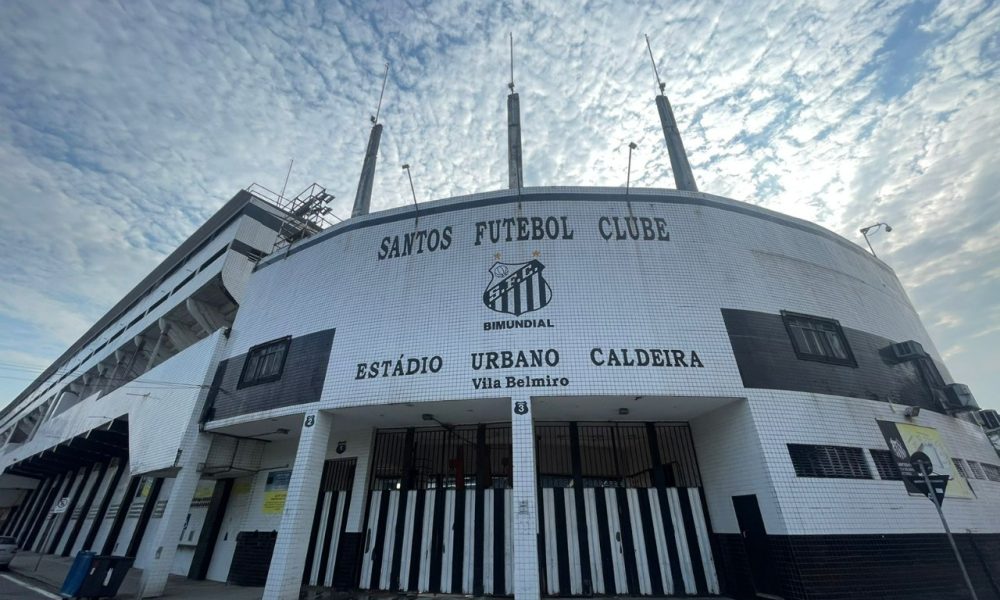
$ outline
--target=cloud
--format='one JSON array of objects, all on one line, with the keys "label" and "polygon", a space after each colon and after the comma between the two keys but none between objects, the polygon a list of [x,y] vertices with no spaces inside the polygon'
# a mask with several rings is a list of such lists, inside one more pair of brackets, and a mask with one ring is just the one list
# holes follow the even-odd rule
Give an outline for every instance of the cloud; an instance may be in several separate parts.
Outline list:
[{"label": "cloud", "polygon": [[[295,161],[288,188],[294,192],[317,180],[337,196],[334,212],[349,215],[385,60],[392,66],[380,117],[385,126],[372,206],[376,211],[411,201],[401,163],[410,163],[420,201],[505,187],[505,97],[509,75],[507,33],[514,31],[517,91],[521,93],[526,185],[624,185],[627,142],[638,143],[632,166],[634,186],[674,186],[653,101],[655,88],[642,34],[649,33],[701,189],[813,220],[859,243],[858,227],[887,220],[895,230],[871,239],[880,256],[897,270],[958,380],[970,383],[982,403],[997,405],[998,376],[992,374],[1000,339],[1000,209],[996,199],[1000,176],[992,166],[997,114],[1000,6],[993,2],[873,2],[848,5],[797,2],[632,4],[599,0],[579,6],[562,2],[262,3],[61,3],[15,0],[0,7],[0,169],[6,180],[0,192],[0,271],[7,298],[0,306],[0,355],[30,347],[53,358],[227,199],[253,181],[278,190],[291,158]],[[19,383],[0,388],[0,400],[17,394]]]}]

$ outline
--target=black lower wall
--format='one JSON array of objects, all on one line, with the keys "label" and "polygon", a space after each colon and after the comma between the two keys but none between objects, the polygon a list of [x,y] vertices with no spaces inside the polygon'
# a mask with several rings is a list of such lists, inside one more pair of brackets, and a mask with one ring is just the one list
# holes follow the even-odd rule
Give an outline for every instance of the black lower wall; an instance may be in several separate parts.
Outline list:
[{"label": "black lower wall", "polygon": [[243,586],[263,587],[266,583],[277,535],[277,531],[243,531],[238,533],[236,546],[227,579],[227,583]]},{"label": "black lower wall", "polygon": [[[774,565],[782,586],[781,595],[787,600],[838,600],[879,599],[920,600],[966,600],[969,595],[956,560],[944,533],[936,534],[813,536],[769,536]],[[955,538],[980,600],[1000,600],[1000,534],[956,534]],[[717,559],[725,593],[735,598],[755,598],[750,569],[740,534],[716,534],[719,551]]]}]

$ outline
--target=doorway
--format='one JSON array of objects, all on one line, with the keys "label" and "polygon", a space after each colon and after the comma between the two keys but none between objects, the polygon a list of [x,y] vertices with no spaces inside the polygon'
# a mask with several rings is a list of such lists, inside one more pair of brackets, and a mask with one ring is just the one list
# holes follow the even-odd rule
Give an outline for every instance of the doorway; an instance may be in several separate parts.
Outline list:
[{"label": "doorway", "polygon": [[781,590],[779,580],[773,567],[774,563],[766,530],[757,499],[756,495],[743,495],[732,498],[741,535],[749,564],[753,586],[758,595],[766,595],[772,597],[777,597]]}]

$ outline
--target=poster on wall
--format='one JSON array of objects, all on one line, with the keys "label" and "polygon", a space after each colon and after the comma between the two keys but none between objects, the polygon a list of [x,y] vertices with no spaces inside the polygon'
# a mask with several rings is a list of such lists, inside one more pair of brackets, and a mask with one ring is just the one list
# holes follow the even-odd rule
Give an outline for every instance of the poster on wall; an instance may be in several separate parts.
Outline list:
[{"label": "poster on wall", "polygon": [[275,471],[268,473],[265,488],[262,513],[271,515],[282,514],[287,496],[287,491],[291,473],[291,469],[282,471]]},{"label": "poster on wall", "polygon": [[211,501],[216,483],[213,481],[200,481],[197,487],[191,503],[191,508],[200,507],[204,507],[209,505]]},{"label": "poster on wall", "polygon": [[957,470],[939,432],[933,428],[904,423],[877,421],[896,462],[902,474],[908,491],[912,494],[920,494],[919,490],[908,481],[908,477],[915,474],[910,462],[910,456],[916,452],[922,452],[930,458],[935,474],[948,475],[950,479],[946,492],[946,497],[973,498],[974,494],[966,479]]}]

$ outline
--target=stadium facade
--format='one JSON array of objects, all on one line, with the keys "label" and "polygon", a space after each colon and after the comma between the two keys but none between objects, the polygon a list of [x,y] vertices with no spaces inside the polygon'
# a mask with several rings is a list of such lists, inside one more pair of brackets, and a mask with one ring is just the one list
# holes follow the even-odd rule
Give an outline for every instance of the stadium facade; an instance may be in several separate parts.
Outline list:
[{"label": "stadium facade", "polygon": [[968,388],[954,382],[892,269],[854,243],[816,225],[752,205],[697,191],[665,95],[656,98],[678,189],[521,188],[519,101],[510,94],[510,189],[367,214],[381,125],[375,125],[352,219],[324,228],[316,218],[329,195],[316,185],[291,202],[254,186],[241,191],[115,306],[0,414],[3,519],[0,530],[34,551],[69,556],[82,549],[134,556],[147,598],[164,594],[168,574],[262,586],[265,598],[297,598],[302,586],[496,596],[705,596],[811,598],[965,598],[965,583],[934,506],[911,481],[911,456],[921,451],[948,481],[942,506],[979,598],[1000,598],[1000,458],[985,434]]}]

